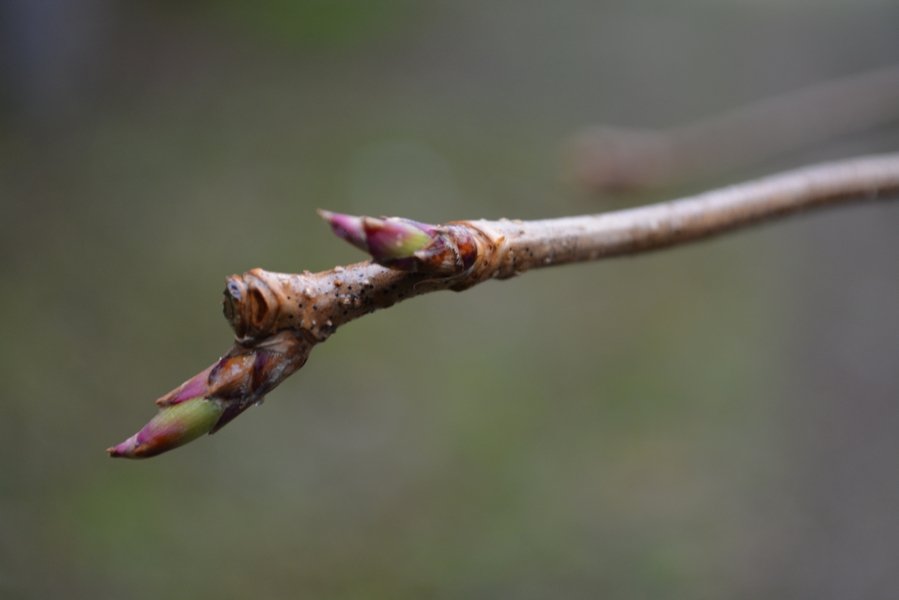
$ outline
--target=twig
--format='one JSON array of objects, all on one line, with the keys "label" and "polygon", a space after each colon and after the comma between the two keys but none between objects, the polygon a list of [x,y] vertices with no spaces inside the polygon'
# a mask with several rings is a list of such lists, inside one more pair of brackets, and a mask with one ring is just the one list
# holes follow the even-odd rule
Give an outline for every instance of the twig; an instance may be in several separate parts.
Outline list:
[{"label": "twig", "polygon": [[805,168],[675,201],[603,214],[537,221],[462,221],[440,226],[393,218],[376,219],[321,212],[337,234],[373,255],[374,260],[317,273],[283,274],[256,269],[227,279],[223,312],[237,335],[233,348],[218,362],[157,401],[160,413],[135,436],[108,451],[111,455],[135,458],[153,456],[207,433],[213,433],[263,397],[304,364],[313,346],[326,340],[341,324],[415,296],[446,289],[460,291],[487,280],[511,278],[530,269],[648,251],[717,235],[744,226],[807,209],[845,202],[883,198],[899,194],[899,153],[853,159]]},{"label": "twig", "polygon": [[628,190],[657,187],[751,163],[782,153],[899,120],[899,65],[892,66],[821,84],[757,102],[707,119],[665,130],[639,130],[608,127],[596,127],[576,135],[571,144],[571,170],[576,180],[595,190]]}]

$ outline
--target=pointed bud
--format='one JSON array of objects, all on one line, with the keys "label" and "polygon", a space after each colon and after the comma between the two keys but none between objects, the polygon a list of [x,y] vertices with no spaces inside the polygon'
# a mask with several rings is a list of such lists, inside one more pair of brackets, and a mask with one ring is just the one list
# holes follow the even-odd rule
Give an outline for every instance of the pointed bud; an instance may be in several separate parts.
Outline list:
[{"label": "pointed bud", "polygon": [[368,252],[368,246],[366,242],[366,235],[362,223],[362,217],[355,216],[332,212],[319,209],[318,213],[331,227],[333,232],[338,236],[360,249],[364,251]]},{"label": "pointed bud", "polygon": [[412,221],[395,218],[382,218],[362,217],[362,223],[366,237],[369,252],[377,262],[386,265],[393,261],[412,257],[414,253],[424,247],[435,237],[436,233],[427,226]]},{"label": "pointed bud", "polygon": [[137,433],[124,442],[107,450],[111,457],[140,458],[151,457],[185,444],[211,431],[225,410],[225,405],[221,400],[197,397],[162,406],[156,416]]},{"label": "pointed bud", "polygon": [[387,218],[359,217],[319,210],[319,215],[328,222],[335,234],[370,254],[375,262],[389,267],[412,271],[417,270],[420,261],[415,254],[440,237],[439,231],[433,226],[406,219],[393,217]]},{"label": "pointed bud", "polygon": [[312,346],[301,333],[293,330],[285,330],[259,341],[253,347],[237,344],[216,363],[155,402],[160,408],[156,416],[139,432],[124,442],[107,450],[111,457],[142,458],[154,456],[193,441],[204,434],[216,432],[251,406],[261,403],[266,394],[305,363]]}]

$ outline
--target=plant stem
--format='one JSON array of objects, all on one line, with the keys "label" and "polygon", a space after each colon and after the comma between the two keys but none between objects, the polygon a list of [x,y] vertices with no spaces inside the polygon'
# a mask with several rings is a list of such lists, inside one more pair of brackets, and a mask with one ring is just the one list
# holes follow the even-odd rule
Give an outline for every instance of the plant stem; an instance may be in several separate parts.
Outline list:
[{"label": "plant stem", "polygon": [[518,275],[529,269],[649,251],[718,235],[735,229],[804,210],[845,202],[883,198],[899,193],[899,154],[852,159],[804,168],[678,200],[630,209],[593,215],[534,221],[459,221],[451,225],[466,227],[478,246],[474,266],[460,275],[444,276],[386,268],[368,261],[315,274],[281,274],[255,269],[243,275],[229,278],[228,288],[239,292],[240,298],[228,298],[236,314],[230,319],[240,341],[253,342],[285,329],[306,330],[315,341],[323,341],[339,326],[370,312],[422,294],[443,289],[463,290],[491,278],[503,279]]},{"label": "plant stem", "polygon": [[[809,167],[670,202],[602,214],[536,221],[463,221],[427,227],[438,242],[435,252],[458,253],[460,247],[476,251],[472,264],[463,271],[447,275],[439,254],[430,254],[411,271],[386,267],[369,261],[318,273],[282,274],[257,269],[227,278],[223,310],[236,335],[236,344],[217,364],[156,402],[164,408],[179,403],[182,397],[201,397],[222,403],[223,415],[210,431],[215,432],[301,367],[315,344],[325,341],[342,324],[417,295],[445,289],[460,291],[487,280],[514,277],[529,269],[649,251],[718,235],[738,228],[808,209],[853,201],[881,199],[899,194],[899,154],[858,158]],[[113,455],[135,457],[147,453],[142,447],[124,444]],[[340,234],[362,248],[369,246],[342,229]],[[167,450],[148,437],[154,453]]]}]

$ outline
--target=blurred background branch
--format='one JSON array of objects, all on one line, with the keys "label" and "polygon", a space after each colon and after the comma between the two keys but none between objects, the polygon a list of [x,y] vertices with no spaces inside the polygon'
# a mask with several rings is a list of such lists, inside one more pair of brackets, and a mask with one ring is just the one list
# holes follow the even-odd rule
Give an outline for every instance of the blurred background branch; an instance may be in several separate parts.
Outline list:
[{"label": "blurred background branch", "polygon": [[571,174],[578,183],[596,191],[632,191],[680,184],[762,161],[790,151],[899,122],[899,64],[884,68],[828,82],[767,99],[685,125],[662,130],[642,130],[602,126],[590,128],[576,135],[570,143],[569,157]]}]

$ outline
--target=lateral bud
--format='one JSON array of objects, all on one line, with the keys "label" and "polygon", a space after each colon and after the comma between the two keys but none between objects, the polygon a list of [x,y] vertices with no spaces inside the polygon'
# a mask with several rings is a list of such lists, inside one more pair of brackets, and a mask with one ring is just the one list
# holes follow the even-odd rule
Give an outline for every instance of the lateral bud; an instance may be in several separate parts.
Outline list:
[{"label": "lateral bud", "polygon": [[336,235],[371,255],[374,261],[384,266],[405,271],[430,273],[442,276],[450,276],[462,274],[474,264],[477,254],[477,247],[471,233],[463,225],[432,225],[395,217],[360,217],[320,210],[319,215],[329,224]]}]

